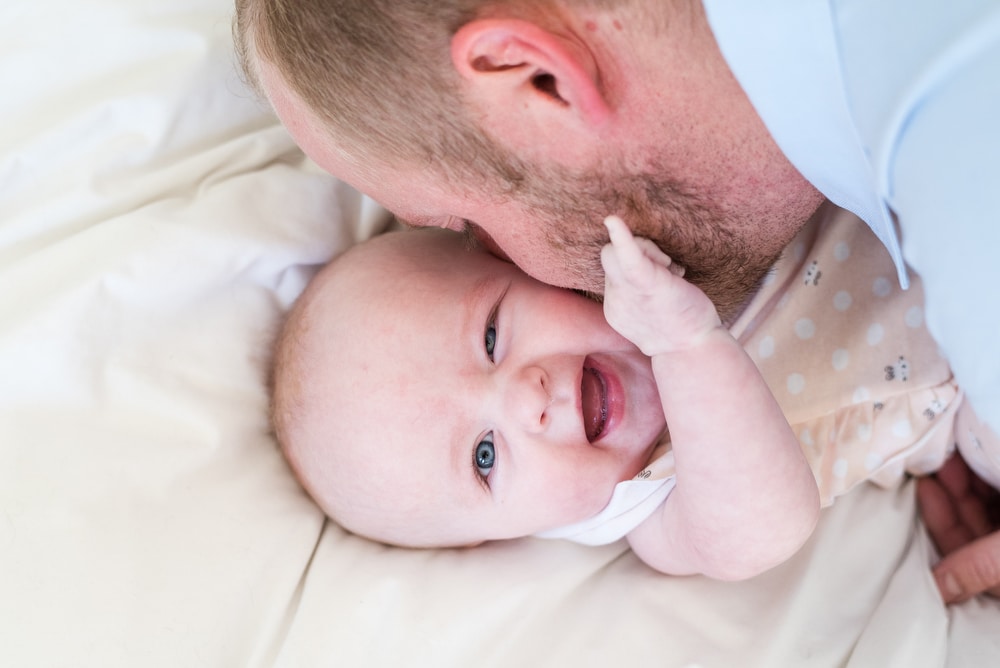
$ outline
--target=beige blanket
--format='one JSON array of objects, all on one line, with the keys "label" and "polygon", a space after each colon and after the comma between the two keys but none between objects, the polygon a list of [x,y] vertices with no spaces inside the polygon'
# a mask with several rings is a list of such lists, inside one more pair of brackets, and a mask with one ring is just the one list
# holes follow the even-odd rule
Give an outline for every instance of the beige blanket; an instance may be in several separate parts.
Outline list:
[{"label": "beige blanket", "polygon": [[342,533],[307,500],[284,465],[267,430],[264,378],[268,348],[280,318],[320,262],[386,226],[385,212],[307,162],[269,112],[243,87],[232,63],[229,3],[221,0],[43,0],[4,3],[0,12],[0,655],[1,666],[179,667],[364,666],[1000,666],[1000,610],[994,602],[974,601],[948,611],[940,604],[927,568],[934,556],[915,516],[912,484],[886,491],[863,485],[825,512],[819,531],[796,559],[766,576],[739,585],[654,575],[619,544],[597,549],[531,539],[469,551],[414,552],[386,548]]}]

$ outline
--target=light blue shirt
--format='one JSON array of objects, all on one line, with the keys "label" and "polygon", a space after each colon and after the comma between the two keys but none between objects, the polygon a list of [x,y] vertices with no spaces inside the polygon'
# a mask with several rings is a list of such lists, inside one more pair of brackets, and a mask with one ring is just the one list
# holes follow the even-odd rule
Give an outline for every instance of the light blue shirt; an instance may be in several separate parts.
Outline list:
[{"label": "light blue shirt", "polygon": [[[784,153],[806,178],[835,203],[861,216],[882,241],[896,264],[901,284],[907,285],[905,261],[924,280],[927,325],[947,356],[957,378],[979,416],[1000,433],[1000,209],[994,201],[1000,198],[1000,1],[988,0],[703,0],[712,29],[729,65]],[[897,216],[903,243],[901,252],[890,212]]]}]

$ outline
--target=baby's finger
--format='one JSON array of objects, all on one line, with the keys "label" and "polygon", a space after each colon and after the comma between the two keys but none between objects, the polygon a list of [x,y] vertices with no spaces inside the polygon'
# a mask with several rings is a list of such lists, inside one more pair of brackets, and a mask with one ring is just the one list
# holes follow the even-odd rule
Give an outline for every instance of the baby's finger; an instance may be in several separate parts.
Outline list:
[{"label": "baby's finger", "polygon": [[[675,262],[667,255],[652,241],[644,237],[635,237],[619,216],[607,216],[604,222],[609,232],[612,244],[617,248],[634,247],[649,260],[666,268],[675,276],[681,277],[685,276],[685,268]],[[626,251],[623,260],[629,266],[641,266],[641,261],[638,257],[630,255],[630,251]]]},{"label": "baby's finger", "polygon": [[612,244],[619,244],[633,237],[631,231],[620,217],[615,215],[609,215],[604,220],[604,224],[609,234]]},{"label": "baby's finger", "polygon": [[674,275],[682,278],[686,270],[674,261],[671,257],[664,253],[657,244],[648,238],[640,237],[633,237],[637,245],[651,261],[667,269]]},{"label": "baby's finger", "polygon": [[604,221],[609,233],[614,253],[616,254],[621,274],[641,279],[649,269],[649,260],[645,252],[638,245],[638,241],[620,218],[616,216],[608,216]]},{"label": "baby's finger", "polygon": [[615,247],[609,243],[602,248],[601,255],[601,261],[605,274],[606,285],[621,281],[621,269]]}]

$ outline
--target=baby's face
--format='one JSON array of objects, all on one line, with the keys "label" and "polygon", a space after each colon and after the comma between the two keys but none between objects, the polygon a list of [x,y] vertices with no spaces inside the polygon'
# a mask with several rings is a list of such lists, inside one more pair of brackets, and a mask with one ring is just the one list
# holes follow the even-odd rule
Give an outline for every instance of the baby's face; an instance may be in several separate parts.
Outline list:
[{"label": "baby's face", "polygon": [[[642,469],[665,424],[649,359],[607,325],[600,305],[576,294],[539,283],[510,265],[480,251],[464,251],[460,240],[444,237],[449,252],[424,249],[419,270],[403,269],[399,261],[387,260],[381,272],[366,263],[365,274],[371,291],[350,300],[332,298],[320,318],[330,317],[330,327],[350,334],[326,334],[321,373],[328,381],[318,397],[326,409],[318,432],[337,435],[341,446],[352,449],[350,478],[374,497],[355,504],[369,509],[354,530],[381,540],[409,544],[462,544],[524,536],[591,517],[606,505],[616,484]],[[311,487],[319,497],[337,490],[322,490],[347,474],[342,468]],[[421,538],[393,537],[410,519],[421,526],[412,528]],[[405,233],[435,240],[436,232]]]}]

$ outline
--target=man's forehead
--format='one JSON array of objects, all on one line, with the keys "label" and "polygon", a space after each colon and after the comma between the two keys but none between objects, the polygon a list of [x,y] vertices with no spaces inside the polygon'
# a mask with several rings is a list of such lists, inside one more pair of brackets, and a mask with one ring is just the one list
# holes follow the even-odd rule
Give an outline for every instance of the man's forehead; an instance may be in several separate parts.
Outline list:
[{"label": "man's forehead", "polygon": [[452,215],[458,216],[475,210],[477,197],[465,187],[454,187],[445,176],[428,165],[414,166],[399,160],[390,160],[388,156],[377,155],[367,152],[363,155],[356,155],[335,140],[334,134],[319,115],[310,108],[290,87],[278,71],[270,63],[262,62],[259,68],[261,85],[276,113],[297,143],[321,168],[367,194],[401,218],[419,225],[444,226],[439,221]]},{"label": "man's forehead", "polygon": [[324,170],[377,199],[381,199],[372,187],[389,170],[376,168],[377,163],[372,156],[356,156],[335,140],[333,131],[326,123],[290,86],[278,70],[266,60],[257,59],[257,69],[259,85],[282,123],[302,150]]}]

